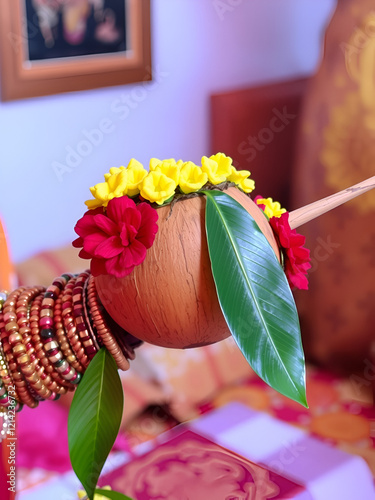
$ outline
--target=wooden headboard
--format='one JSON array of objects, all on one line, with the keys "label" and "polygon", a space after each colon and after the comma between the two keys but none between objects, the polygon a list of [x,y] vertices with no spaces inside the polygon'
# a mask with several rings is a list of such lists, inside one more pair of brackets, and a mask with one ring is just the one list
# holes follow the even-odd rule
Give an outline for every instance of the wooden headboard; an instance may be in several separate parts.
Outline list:
[{"label": "wooden headboard", "polygon": [[293,169],[295,145],[299,118],[302,108],[302,99],[306,89],[308,78],[292,80],[215,94],[211,96],[211,148],[212,154],[222,152],[233,158],[236,168],[250,170],[253,178],[256,183],[256,193],[267,197],[271,196],[287,208],[290,208],[289,196],[290,192],[290,183]]}]

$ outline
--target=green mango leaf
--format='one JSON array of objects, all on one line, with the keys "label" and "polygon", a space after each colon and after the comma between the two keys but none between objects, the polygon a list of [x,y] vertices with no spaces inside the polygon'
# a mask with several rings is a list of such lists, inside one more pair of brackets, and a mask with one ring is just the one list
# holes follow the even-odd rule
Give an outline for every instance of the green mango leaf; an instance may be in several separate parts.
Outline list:
[{"label": "green mango leaf", "polygon": [[89,499],[92,500],[100,473],[117,436],[121,422],[123,407],[123,393],[122,386],[115,361],[106,349],[102,347],[90,363],[75,393],[70,409],[68,421],[68,436],[70,456],[73,469],[84,488]]},{"label": "green mango leaf", "polygon": [[205,191],[206,199],[206,230],[212,271],[221,308],[231,333],[243,354],[255,372],[274,389],[288,397],[306,406],[305,365],[298,316],[293,296],[282,268],[271,246],[252,217],[239,203],[223,192],[217,191]]},{"label": "green mango leaf", "polygon": [[108,498],[112,500],[132,500],[130,497],[126,496],[121,493],[111,490],[100,489],[96,489],[95,492],[95,494],[99,494]]}]

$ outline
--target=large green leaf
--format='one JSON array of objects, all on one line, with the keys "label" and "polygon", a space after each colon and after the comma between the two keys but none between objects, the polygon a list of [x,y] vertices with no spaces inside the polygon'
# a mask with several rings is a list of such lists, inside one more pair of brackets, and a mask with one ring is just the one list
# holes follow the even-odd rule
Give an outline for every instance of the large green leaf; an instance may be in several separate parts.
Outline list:
[{"label": "large green leaf", "polygon": [[122,386],[115,361],[106,349],[102,348],[91,361],[75,393],[69,413],[68,426],[68,434],[70,457],[73,469],[81,482],[90,500],[93,499],[95,487],[104,464],[117,436],[121,422],[123,407],[123,393]]},{"label": "large green leaf", "polygon": [[226,194],[219,191],[206,191],[206,230],[213,275],[220,305],[229,328],[240,349],[255,372],[269,385],[286,396],[306,406],[305,373],[305,365],[298,316],[294,300],[284,272],[269,243],[250,214],[236,201]]}]

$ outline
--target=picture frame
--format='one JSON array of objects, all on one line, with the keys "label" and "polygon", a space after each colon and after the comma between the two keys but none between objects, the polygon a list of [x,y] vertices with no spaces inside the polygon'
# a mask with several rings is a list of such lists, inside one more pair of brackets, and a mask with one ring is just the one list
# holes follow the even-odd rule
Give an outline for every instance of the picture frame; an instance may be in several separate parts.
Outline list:
[{"label": "picture frame", "polygon": [[[35,0],[0,0],[0,50],[1,96],[2,101],[7,101],[133,83],[152,79],[151,56],[150,0],[116,0],[107,8],[107,0],[78,0],[69,2],[56,0],[45,3],[54,5],[55,17],[46,15],[36,11],[41,3]],[[77,6],[76,12],[58,11],[60,4],[64,10],[69,3]],[[61,25],[57,32],[57,25],[52,26],[52,33],[47,33],[53,23],[50,18]],[[100,4],[107,11],[93,11]],[[121,9],[125,13],[124,20],[119,13]],[[117,23],[116,15],[124,25]],[[117,44],[112,41],[117,37]],[[72,30],[77,25],[77,31]]]}]

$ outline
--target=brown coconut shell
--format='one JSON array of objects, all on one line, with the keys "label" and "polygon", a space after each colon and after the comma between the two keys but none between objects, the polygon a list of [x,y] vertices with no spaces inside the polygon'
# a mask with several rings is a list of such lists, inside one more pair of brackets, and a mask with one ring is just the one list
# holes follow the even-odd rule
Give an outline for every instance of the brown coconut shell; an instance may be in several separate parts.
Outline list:
[{"label": "brown coconut shell", "polygon": [[[175,204],[170,215],[171,206],[158,208],[158,231],[153,246],[148,250],[145,261],[134,269],[130,275],[120,279],[107,275],[98,276],[95,280],[99,297],[108,313],[120,326],[139,339],[159,346],[175,348],[188,348],[210,344],[227,338],[230,334],[219,304],[211,269],[205,230],[205,211],[206,197],[200,196],[181,201]],[[235,199],[252,215],[279,258],[279,251],[270,226],[262,211],[249,197],[236,188],[232,187],[225,192]]]}]

